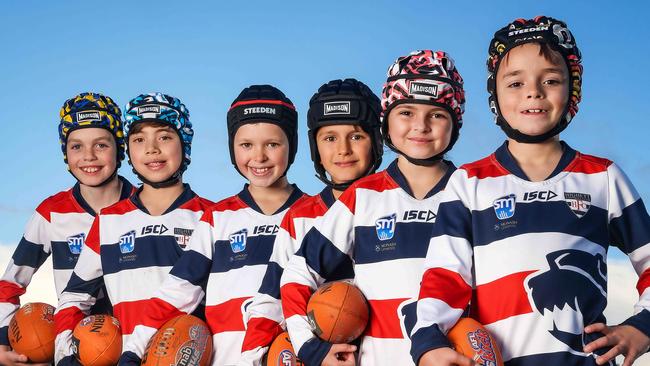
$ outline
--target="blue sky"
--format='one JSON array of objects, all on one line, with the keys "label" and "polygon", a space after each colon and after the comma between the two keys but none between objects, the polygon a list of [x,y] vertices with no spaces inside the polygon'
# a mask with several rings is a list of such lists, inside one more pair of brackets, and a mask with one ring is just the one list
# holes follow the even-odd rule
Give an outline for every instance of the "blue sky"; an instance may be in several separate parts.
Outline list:
[{"label": "blue sky", "polygon": [[[0,146],[3,174],[0,202],[0,243],[16,243],[32,210],[44,198],[74,184],[62,160],[57,135],[58,111],[64,100],[82,91],[96,91],[112,96],[121,106],[141,92],[162,91],[181,98],[189,109],[195,129],[192,162],[185,176],[196,192],[215,201],[238,192],[244,182],[230,164],[227,146],[226,111],[241,89],[251,84],[270,83],[281,89],[298,105],[301,137],[298,157],[288,176],[309,194],[320,190],[321,184],[314,178],[306,136],[305,117],[309,98],[322,83],[335,78],[355,77],[365,82],[379,95],[387,67],[399,56],[416,49],[441,49],[450,52],[465,80],[468,101],[460,140],[449,156],[458,164],[475,160],[493,151],[504,140],[501,131],[495,126],[487,105],[485,58],[488,44],[493,32],[515,18],[544,14],[565,20],[576,37],[584,58],[583,101],[577,116],[563,136],[575,149],[613,159],[627,172],[645,200],[650,200],[650,149],[646,140],[649,135],[646,113],[650,60],[650,29],[644,16],[649,7],[639,2],[626,2],[626,6],[612,6],[613,2],[581,1],[544,1],[436,2],[432,1],[228,2],[86,2],[4,1],[0,7],[0,40],[1,48],[0,131],[5,138]],[[122,173],[136,183],[125,162]],[[390,162],[395,155],[386,152],[385,162]]]}]

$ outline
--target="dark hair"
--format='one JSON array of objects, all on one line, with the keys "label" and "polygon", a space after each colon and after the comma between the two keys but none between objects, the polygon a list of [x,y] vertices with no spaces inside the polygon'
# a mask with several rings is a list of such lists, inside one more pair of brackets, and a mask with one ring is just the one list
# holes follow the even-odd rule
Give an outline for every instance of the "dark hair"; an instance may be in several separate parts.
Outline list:
[{"label": "dark hair", "polygon": [[[540,47],[538,55],[543,56],[545,60],[554,63],[565,64],[564,58],[558,51],[553,49],[548,43],[544,42],[538,42],[532,41],[534,42],[528,42],[537,45]],[[503,61],[507,60],[509,56],[509,52],[505,54]]]},{"label": "dark hair", "polygon": [[129,131],[129,135],[141,132],[144,127],[154,127],[156,128],[167,127],[171,130],[175,129],[168,124],[169,123],[154,121],[143,121],[145,122],[140,122],[133,125],[131,129]]}]

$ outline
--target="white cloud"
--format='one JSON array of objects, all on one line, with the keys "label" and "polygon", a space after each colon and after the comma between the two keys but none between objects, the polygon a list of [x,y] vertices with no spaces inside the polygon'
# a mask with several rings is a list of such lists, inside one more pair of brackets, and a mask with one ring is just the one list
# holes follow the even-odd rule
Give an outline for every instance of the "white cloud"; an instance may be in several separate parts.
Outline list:
[{"label": "white cloud", "polygon": [[[625,320],[632,314],[634,305],[638,300],[638,293],[636,289],[637,276],[628,260],[610,257],[608,261],[608,305],[605,312],[609,324],[617,324]],[[56,306],[57,302],[52,269],[52,262],[50,257],[35,275],[25,295],[21,297],[22,303],[31,302],[45,302]],[[9,259],[13,253],[16,245],[7,245],[0,243],[0,271],[4,272]],[[646,354],[634,363],[639,366],[650,366],[650,355]]]}]

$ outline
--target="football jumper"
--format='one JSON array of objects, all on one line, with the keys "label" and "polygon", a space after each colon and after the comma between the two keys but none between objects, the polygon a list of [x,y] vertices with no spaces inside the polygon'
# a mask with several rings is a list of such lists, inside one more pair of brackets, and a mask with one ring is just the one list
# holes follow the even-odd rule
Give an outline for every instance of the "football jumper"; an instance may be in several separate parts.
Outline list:
[{"label": "football jumper", "polygon": [[316,219],[322,216],[332,205],[336,201],[331,188],[327,187],[317,195],[309,197],[299,204],[292,206],[287,212],[282,220],[274,245],[270,260],[260,288],[247,309],[249,319],[242,347],[242,353],[239,365],[261,365],[262,359],[275,337],[281,333],[284,326],[284,318],[282,314],[282,306],[280,298],[280,279],[290,257],[297,251],[302,240],[306,234],[312,227]]},{"label": "football jumper", "polygon": [[123,343],[127,342],[135,326],[140,319],[140,312],[163,281],[169,271],[187,248],[189,238],[205,209],[213,203],[196,195],[190,188],[188,184],[184,184],[184,191],[161,216],[151,216],[139,199],[138,193],[107,208],[102,209],[98,217],[94,220],[86,241],[89,250],[82,251],[79,261],[65,289],[61,295],[55,317],[57,335],[55,345],[55,361],[58,363],[72,354],[72,331],[76,325],[88,312],[89,307],[94,304],[97,292],[102,285],[106,286],[108,297],[113,305],[113,315],[120,321]]},{"label": "football jumper", "polygon": [[507,142],[489,157],[463,166],[451,177],[438,211],[438,222],[429,245],[437,249],[427,255],[417,309],[417,324],[412,333],[412,354],[415,361],[426,351],[449,344],[445,335],[456,322],[465,308],[471,303],[470,315],[483,324],[495,336],[506,365],[596,365],[594,356],[582,353],[583,346],[602,335],[583,335],[584,326],[606,320],[603,313],[607,303],[607,252],[610,245],[616,246],[628,255],[639,277],[637,286],[640,296],[634,315],[625,322],[650,336],[650,270],[650,219],[641,199],[623,172],[611,161],[579,153],[563,143],[563,155],[556,169],[545,181],[530,182],[508,151]]},{"label": "football jumper", "polygon": [[[19,297],[24,294],[34,274],[51,254],[53,259],[54,282],[57,298],[59,298],[69,279],[83,247],[89,230],[96,214],[81,195],[80,184],[76,183],[71,189],[56,194],[47,198],[39,205],[26,226],[24,234],[7,266],[6,270],[0,281],[0,345],[9,345],[8,338],[8,325],[15,312],[20,306]],[[99,300],[90,310],[94,313],[104,313],[110,310],[110,304],[102,292]],[[127,198],[133,193],[134,187],[121,176],[117,178],[122,182],[120,200]]]},{"label": "football jumper", "polygon": [[386,170],[360,179],[351,185],[307,234],[296,254],[290,260],[281,279],[281,291],[283,311],[292,342],[299,357],[308,365],[320,365],[331,345],[315,338],[306,316],[307,302],[312,292],[321,284],[328,281],[355,277],[355,283],[367,298],[370,308],[370,318],[359,349],[359,364],[364,365],[406,365],[413,364],[409,354],[410,342],[407,335],[414,324],[415,308],[422,268],[433,226],[436,222],[437,203],[441,192],[455,168],[452,163],[446,162],[449,168],[438,184],[421,200],[415,199],[395,160]]},{"label": "football jumper", "polygon": [[124,343],[123,354],[119,364],[138,364],[149,340],[160,326],[175,316],[193,311],[205,297],[205,317],[213,337],[214,351],[212,365],[235,365],[239,360],[247,322],[246,308],[260,287],[273,249],[274,241],[283,217],[291,205],[307,198],[296,186],[285,204],[272,215],[265,215],[250,195],[247,184],[239,194],[223,200],[209,208],[198,223],[190,244],[191,249],[179,260],[145,309],[137,314],[142,325],[136,327],[132,339]]}]

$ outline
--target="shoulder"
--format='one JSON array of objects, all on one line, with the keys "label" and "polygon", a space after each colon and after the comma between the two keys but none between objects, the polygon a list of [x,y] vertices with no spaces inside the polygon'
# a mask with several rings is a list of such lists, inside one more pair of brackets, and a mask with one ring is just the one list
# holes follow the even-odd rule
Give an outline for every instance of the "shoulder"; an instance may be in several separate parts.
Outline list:
[{"label": "shoulder", "polygon": [[498,163],[493,153],[491,155],[476,161],[462,165],[453,175],[457,175],[463,174],[468,178],[474,178],[480,179],[498,177],[507,175],[510,173]]},{"label": "shoulder", "polygon": [[396,182],[392,179],[388,173],[384,170],[359,179],[350,186],[347,191],[361,189],[371,190],[375,191],[380,192],[387,190],[394,189],[399,187]]},{"label": "shoulder", "polygon": [[591,174],[600,173],[608,170],[609,167],[613,165],[612,161],[608,159],[592,155],[584,154],[580,152],[576,152],[576,156],[571,164],[570,164],[564,169],[569,172],[576,173]]},{"label": "shoulder", "polygon": [[60,213],[67,213],[84,212],[75,201],[71,189],[59,192],[45,199],[37,206],[36,211],[44,218],[48,221],[50,221],[51,213],[55,212]]},{"label": "shoulder", "polygon": [[130,198],[126,198],[110,206],[104,208],[100,210],[100,215],[122,215],[137,209],[135,205],[131,202]]},{"label": "shoulder", "polygon": [[179,208],[188,210],[198,212],[206,211],[207,209],[215,204],[214,202],[205,198],[196,195],[195,197],[182,204]]}]

